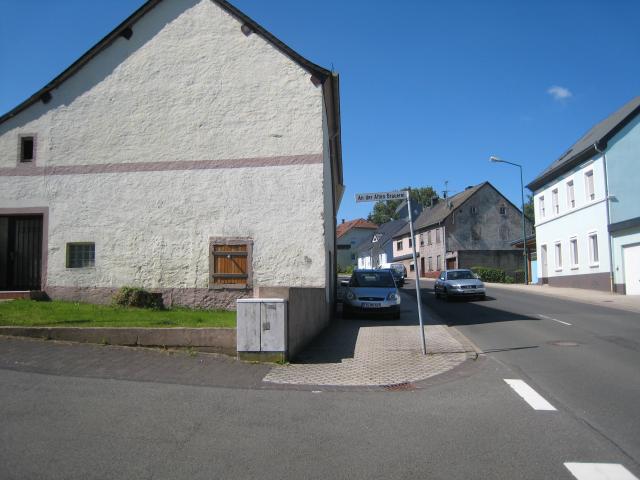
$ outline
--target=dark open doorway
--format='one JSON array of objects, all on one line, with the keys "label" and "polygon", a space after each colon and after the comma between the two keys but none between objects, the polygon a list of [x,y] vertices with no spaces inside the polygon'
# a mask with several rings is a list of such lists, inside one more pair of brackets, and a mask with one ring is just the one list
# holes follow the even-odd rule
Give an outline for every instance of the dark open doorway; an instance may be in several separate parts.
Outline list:
[{"label": "dark open doorway", "polygon": [[42,259],[43,215],[9,215],[0,217],[0,290],[11,291],[34,290],[40,290],[42,274]]}]

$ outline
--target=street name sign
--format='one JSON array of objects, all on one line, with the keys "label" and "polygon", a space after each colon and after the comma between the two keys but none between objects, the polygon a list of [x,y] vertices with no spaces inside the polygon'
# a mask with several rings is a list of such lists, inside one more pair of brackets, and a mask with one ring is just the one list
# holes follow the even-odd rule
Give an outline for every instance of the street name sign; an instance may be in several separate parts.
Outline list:
[{"label": "street name sign", "polygon": [[393,191],[391,192],[385,192],[363,193],[359,193],[355,195],[356,202],[372,202],[394,200],[407,198],[407,191]]}]

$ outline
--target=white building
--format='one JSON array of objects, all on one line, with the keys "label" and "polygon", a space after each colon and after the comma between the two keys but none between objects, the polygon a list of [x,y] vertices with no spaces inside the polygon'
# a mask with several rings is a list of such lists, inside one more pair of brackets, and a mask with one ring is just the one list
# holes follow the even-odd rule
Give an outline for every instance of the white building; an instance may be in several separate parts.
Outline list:
[{"label": "white building", "polygon": [[640,294],[640,194],[637,189],[640,179],[637,166],[640,155],[640,97],[636,97],[611,115],[596,125],[527,186],[534,192],[539,277],[542,283],[558,286],[586,288],[621,293]]},{"label": "white building", "polygon": [[535,191],[534,197],[539,276],[542,283],[548,283],[555,286],[566,286],[604,290],[610,290],[610,269],[605,192],[604,163],[602,156],[597,156],[556,177],[550,182]]},{"label": "white building", "polygon": [[306,311],[305,338],[326,324],[335,292],[335,216],[343,193],[342,178],[338,76],[306,60],[224,0],[150,0],[43,89],[0,118],[0,273],[0,290],[43,290],[53,298],[107,302],[116,289],[127,284],[162,292],[166,304],[232,308],[237,298],[249,296],[289,297],[291,328],[296,329],[296,312]]}]

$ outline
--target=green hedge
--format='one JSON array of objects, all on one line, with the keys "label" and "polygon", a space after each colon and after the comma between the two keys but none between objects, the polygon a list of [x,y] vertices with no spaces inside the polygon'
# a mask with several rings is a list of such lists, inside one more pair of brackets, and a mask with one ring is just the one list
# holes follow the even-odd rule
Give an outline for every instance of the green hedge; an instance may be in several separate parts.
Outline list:
[{"label": "green hedge", "polygon": [[505,271],[495,268],[483,267],[479,266],[475,266],[470,269],[479,276],[481,280],[485,282],[498,283],[507,283],[507,277]]}]

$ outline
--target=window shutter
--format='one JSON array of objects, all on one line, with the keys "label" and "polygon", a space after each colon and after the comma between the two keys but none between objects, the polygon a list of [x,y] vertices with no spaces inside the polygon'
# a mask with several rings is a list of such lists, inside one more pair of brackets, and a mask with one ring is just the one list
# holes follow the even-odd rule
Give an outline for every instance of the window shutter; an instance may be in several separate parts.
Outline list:
[{"label": "window shutter", "polygon": [[248,267],[249,265],[248,256],[249,251],[247,243],[230,244],[212,244],[210,252],[210,261],[211,265],[209,286],[238,285],[247,285],[249,277]]}]

